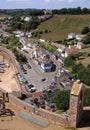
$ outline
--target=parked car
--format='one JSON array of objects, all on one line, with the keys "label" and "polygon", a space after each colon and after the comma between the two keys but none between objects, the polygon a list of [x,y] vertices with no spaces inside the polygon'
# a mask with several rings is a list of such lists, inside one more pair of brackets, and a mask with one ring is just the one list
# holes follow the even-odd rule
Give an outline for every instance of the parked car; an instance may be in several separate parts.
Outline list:
[{"label": "parked car", "polygon": [[27,74],[27,70],[23,69],[23,73],[26,74]]},{"label": "parked car", "polygon": [[20,68],[22,70],[24,70],[24,67],[21,63]]},{"label": "parked car", "polygon": [[46,79],[47,78],[42,78],[41,81],[45,81]]},{"label": "parked car", "polygon": [[51,82],[51,86],[55,86],[56,84],[56,82]]},{"label": "parked car", "polygon": [[26,64],[27,68],[31,69],[31,68],[30,64]]},{"label": "parked car", "polygon": [[36,90],[36,86],[35,88],[33,84],[29,84],[28,87],[29,91],[31,92],[35,92]]}]

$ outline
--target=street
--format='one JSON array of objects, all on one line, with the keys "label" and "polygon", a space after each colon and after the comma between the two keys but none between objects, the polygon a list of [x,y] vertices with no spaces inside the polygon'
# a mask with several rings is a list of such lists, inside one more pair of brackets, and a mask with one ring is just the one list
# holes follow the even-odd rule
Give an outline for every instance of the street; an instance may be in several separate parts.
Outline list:
[{"label": "street", "polygon": [[[27,67],[25,64],[24,67],[27,71],[27,74],[24,74],[24,78],[25,76],[27,80],[28,80],[29,84],[33,84],[37,89],[37,91],[41,91],[46,88],[50,85],[56,73],[56,70],[55,72],[51,72],[47,73],[48,72],[43,72],[40,68],[40,66],[35,64],[33,60],[28,60],[29,64],[31,65],[31,69],[27,68]],[[43,77],[47,79],[45,81],[41,81],[41,80]]]},{"label": "street", "polygon": [[[60,89],[60,90],[65,89],[70,89],[72,85],[72,81],[70,79],[69,81],[69,76],[67,72],[66,74],[66,70],[63,68],[61,66],[60,62],[59,62],[52,58],[53,57],[49,54],[52,60],[56,66],[56,70],[53,72],[43,72],[43,71],[40,67],[40,65],[37,65],[34,59],[31,59],[30,54],[27,53],[18,49],[18,51],[24,55],[25,55],[28,60],[29,65],[30,63],[31,69],[30,69],[25,65],[23,65],[24,67],[27,71],[26,75],[25,73],[24,76],[27,80],[29,84],[32,84],[36,87],[37,91],[41,91],[47,89],[51,84],[54,80],[56,76],[59,72],[60,70],[61,72],[61,76],[59,76],[59,77],[56,82],[57,82],[57,83],[56,87]],[[62,86],[60,82],[64,83],[63,84],[65,83],[65,86]],[[41,81],[42,79],[43,78],[47,79],[45,81]],[[63,70],[63,74],[62,72]]]}]

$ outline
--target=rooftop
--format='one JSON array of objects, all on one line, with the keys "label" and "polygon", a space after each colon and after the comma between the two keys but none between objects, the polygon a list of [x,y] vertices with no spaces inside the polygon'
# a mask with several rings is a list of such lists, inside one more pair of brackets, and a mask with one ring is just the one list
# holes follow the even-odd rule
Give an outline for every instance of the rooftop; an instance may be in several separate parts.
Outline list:
[{"label": "rooftop", "polygon": [[77,80],[76,83],[75,81],[71,90],[71,94],[74,95],[78,96],[82,88],[82,83],[79,83]]}]

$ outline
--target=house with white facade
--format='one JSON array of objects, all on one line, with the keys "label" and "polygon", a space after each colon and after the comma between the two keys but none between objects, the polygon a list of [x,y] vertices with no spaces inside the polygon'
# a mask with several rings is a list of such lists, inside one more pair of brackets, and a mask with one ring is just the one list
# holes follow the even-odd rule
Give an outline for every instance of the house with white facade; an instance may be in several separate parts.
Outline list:
[{"label": "house with white facade", "polygon": [[82,49],[84,46],[83,42],[77,42],[76,48],[77,47],[78,49]]},{"label": "house with white facade", "polygon": [[29,22],[31,19],[31,17],[26,16],[24,19],[24,21]]},{"label": "house with white facade", "polygon": [[22,49],[20,49],[29,53],[30,49],[30,48],[24,45]]},{"label": "house with white facade", "polygon": [[23,44],[21,45],[26,45],[27,43],[27,39],[25,37],[21,37],[19,41],[21,41],[19,42]]},{"label": "house with white facade", "polygon": [[65,45],[61,45],[61,43],[58,49],[57,48],[58,52],[62,53],[63,51],[64,53],[66,48]]},{"label": "house with white facade", "polygon": [[49,56],[48,55],[44,55],[43,58],[43,59],[40,66],[41,68],[44,72],[51,72],[52,70],[53,63],[52,62]]},{"label": "house with white facade", "polygon": [[19,30],[14,31],[13,32],[15,35],[15,37],[19,38],[24,36],[24,32]]},{"label": "house with white facade", "polygon": [[3,32],[3,37],[10,37],[11,35],[11,33],[7,32]]},{"label": "house with white facade", "polygon": [[76,37],[76,38],[78,41],[82,41],[82,40],[86,35],[81,34],[77,34]]},{"label": "house with white facade", "polygon": [[26,35],[29,39],[32,35],[32,33],[30,32],[26,32]]},{"label": "house with white facade", "polygon": [[39,39],[41,43],[42,42],[46,42],[45,39]]},{"label": "house with white facade", "polygon": [[76,34],[75,33],[71,33],[69,34],[68,35],[68,39],[75,39],[76,38]]}]

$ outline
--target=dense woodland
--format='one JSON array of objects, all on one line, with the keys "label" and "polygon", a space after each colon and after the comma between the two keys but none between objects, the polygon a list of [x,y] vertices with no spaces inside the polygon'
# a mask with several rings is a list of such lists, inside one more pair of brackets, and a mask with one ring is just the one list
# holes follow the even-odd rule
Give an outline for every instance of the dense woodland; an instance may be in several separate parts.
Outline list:
[{"label": "dense woodland", "polygon": [[[53,95],[52,100],[55,104],[56,102],[56,105],[59,111],[60,110],[65,111],[69,109],[69,105],[70,101],[69,103],[70,99],[70,90],[64,90],[56,92],[54,96]],[[85,89],[84,102],[84,106],[90,106],[90,89],[88,88]]]},{"label": "dense woodland", "polygon": [[88,85],[90,85],[90,65],[89,63],[87,67],[86,67],[81,63],[79,62],[78,64],[77,61],[79,61],[79,60],[82,56],[84,58],[90,56],[90,55],[89,51],[88,53],[77,52],[79,53],[69,55],[66,59],[65,57],[64,64],[65,66],[70,69],[75,79],[79,79],[84,83]]},{"label": "dense woodland", "polygon": [[[21,14],[34,16],[43,15],[44,14],[44,10],[46,9],[40,9],[42,10],[38,9],[0,9],[0,14],[5,14],[12,15],[13,16],[19,14],[17,15],[21,15]],[[73,15],[80,14],[90,14],[90,8],[84,8],[79,7],[75,8],[68,8],[56,9],[52,10],[49,12],[48,10],[47,13],[48,15],[50,13],[51,14],[51,11],[52,11],[52,15],[57,14],[57,15],[64,14],[69,14]]]},{"label": "dense woodland", "polygon": [[73,15],[82,14],[90,14],[90,8],[84,8],[79,7],[75,8],[64,8],[57,10],[53,10],[53,12],[52,10],[53,14],[59,14],[57,15],[64,14],[69,14]]}]

